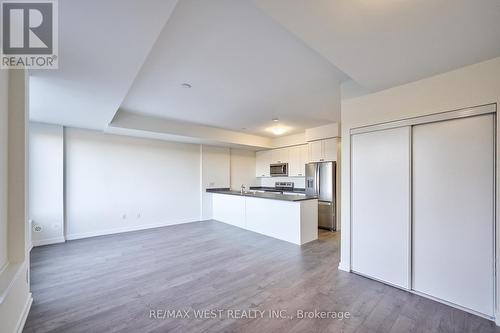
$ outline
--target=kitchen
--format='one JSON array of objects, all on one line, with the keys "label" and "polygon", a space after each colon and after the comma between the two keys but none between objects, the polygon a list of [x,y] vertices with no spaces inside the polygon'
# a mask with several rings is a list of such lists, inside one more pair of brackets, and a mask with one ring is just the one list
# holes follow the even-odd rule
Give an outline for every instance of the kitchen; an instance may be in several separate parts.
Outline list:
[{"label": "kitchen", "polygon": [[213,215],[215,220],[290,242],[300,245],[318,239],[318,228],[337,231],[338,192],[337,181],[337,161],[339,152],[340,138],[336,137],[338,133],[338,124],[331,124],[317,128],[308,129],[301,140],[307,140],[307,143],[256,152],[255,175],[261,186],[249,186],[242,184],[240,188],[206,188],[213,196]]}]

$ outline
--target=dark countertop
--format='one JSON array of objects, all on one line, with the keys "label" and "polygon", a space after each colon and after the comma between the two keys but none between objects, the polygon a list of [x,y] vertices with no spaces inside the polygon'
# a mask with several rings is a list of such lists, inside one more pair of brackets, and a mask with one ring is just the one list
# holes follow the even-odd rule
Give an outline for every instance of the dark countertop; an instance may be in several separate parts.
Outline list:
[{"label": "dark countertop", "polygon": [[222,194],[240,196],[252,197],[257,198],[277,200],[283,201],[296,202],[317,199],[316,196],[292,195],[287,195],[279,193],[267,192],[263,193],[255,192],[247,192],[242,194],[240,191],[233,191],[228,188],[220,188],[216,189],[207,189],[206,191],[210,193]]}]

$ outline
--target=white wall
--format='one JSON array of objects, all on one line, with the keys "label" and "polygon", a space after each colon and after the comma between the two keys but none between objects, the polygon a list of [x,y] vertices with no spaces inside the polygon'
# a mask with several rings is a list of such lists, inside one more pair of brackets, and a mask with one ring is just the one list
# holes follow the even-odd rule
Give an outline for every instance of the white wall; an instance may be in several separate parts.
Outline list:
[{"label": "white wall", "polygon": [[235,149],[230,149],[231,165],[231,175],[230,177],[231,189],[236,190],[240,190],[243,183],[247,188],[247,189],[251,186],[258,186],[259,182],[256,177],[256,154],[254,151]]},{"label": "white wall", "polygon": [[[2,133],[0,137],[1,167],[0,180],[3,186],[0,197],[1,217],[2,223],[7,222],[7,250],[5,254],[5,235],[1,235],[1,249],[4,260],[7,253],[7,266],[0,273],[0,331],[5,333],[21,331],[32,301],[31,293],[29,291],[29,258],[26,240],[28,176],[27,171],[28,158],[27,153],[27,136],[28,96],[29,92],[27,72],[23,70],[10,70],[8,76],[8,89],[5,84],[7,79],[7,70],[0,70],[0,128]],[[5,126],[5,100],[9,101],[8,106],[7,126]],[[7,177],[5,177],[5,166],[7,166]],[[5,186],[7,182],[7,195],[5,195]],[[7,218],[5,219],[5,208],[7,208]],[[7,141],[7,156],[5,153],[6,143]],[[4,128],[8,128],[6,137]]]},{"label": "white wall", "polygon": [[32,242],[34,246],[60,242],[64,242],[64,176],[64,143],[64,131],[62,126],[37,123],[31,122],[29,132],[29,158],[30,162],[29,167],[29,218],[33,220],[33,224],[42,228],[40,232],[32,232]]},{"label": "white wall", "polygon": [[274,148],[278,148],[292,146],[296,145],[307,144],[307,142],[335,137],[340,137],[340,123],[328,123],[317,127],[311,128],[306,129],[304,132],[285,136],[279,136],[271,139],[271,143]]},{"label": "white wall", "polygon": [[[418,81],[364,96],[347,100],[342,102],[342,137],[349,138],[350,128],[397,120],[492,103],[500,103],[500,57],[491,60]],[[342,223],[341,260],[340,269],[349,270],[350,250],[350,140],[343,139],[342,144]],[[497,174],[500,174],[500,162],[497,155]],[[500,197],[497,192],[496,198],[498,211]],[[499,116],[497,118],[497,128],[500,128]],[[500,144],[497,131],[497,146]],[[497,243],[500,243],[500,238],[497,233]],[[499,186],[499,180],[497,176],[497,191]],[[499,252],[500,247],[496,246]]]},{"label": "white wall", "polygon": [[274,148],[278,148],[291,146],[305,144],[307,143],[306,138],[305,132],[284,136],[279,136],[272,139],[271,141]]},{"label": "white wall", "polygon": [[371,92],[367,89],[363,87],[353,80],[351,79],[348,80],[341,83],[341,100],[344,101],[348,99],[359,97],[370,93]]},{"label": "white wall", "polygon": [[213,215],[212,210],[212,195],[206,192],[206,188],[226,188],[230,187],[230,148],[221,147],[207,146],[203,145],[201,148],[201,179],[202,179],[200,188],[202,201],[201,216],[200,215],[201,220],[205,220],[212,219]]},{"label": "white wall", "polygon": [[307,142],[313,141],[330,138],[337,137],[339,136],[339,124],[337,123],[331,123],[325,125],[313,128],[307,129],[306,128],[305,134],[305,138]]},{"label": "white wall", "polygon": [[205,192],[207,188],[225,188],[231,185],[239,187],[243,182],[249,186],[260,185],[255,176],[255,151],[171,142],[105,134],[93,131],[69,128],[64,129],[59,126],[33,123],[31,130],[31,194],[30,213],[34,223],[42,226],[42,232],[33,234],[35,246],[59,242],[68,239],[72,239],[200,220],[212,219],[212,195]]},{"label": "white wall", "polygon": [[8,255],[10,263],[20,263],[25,261],[26,257],[26,243],[27,237],[26,227],[27,223],[28,179],[28,131],[27,127],[29,103],[29,87],[28,83],[27,72],[22,70],[14,70],[9,72],[8,121],[8,205],[7,211],[8,215]]},{"label": "white wall", "polygon": [[7,263],[7,191],[8,175],[7,170],[8,166],[7,162],[8,150],[7,132],[8,128],[7,124],[8,120],[8,71],[0,70],[0,274]]},{"label": "white wall", "polygon": [[106,131],[111,133],[127,135],[135,135],[168,140],[173,141],[180,141],[218,146],[233,145],[231,146],[254,148],[271,148],[271,138],[239,132],[201,125],[180,121],[176,121],[153,117],[135,114],[120,110],[115,117]]},{"label": "white wall", "polygon": [[199,145],[175,143],[104,134],[99,132],[67,128],[65,133],[66,177],[66,221],[67,239],[71,239],[173,224],[198,220],[200,215],[200,168]]}]

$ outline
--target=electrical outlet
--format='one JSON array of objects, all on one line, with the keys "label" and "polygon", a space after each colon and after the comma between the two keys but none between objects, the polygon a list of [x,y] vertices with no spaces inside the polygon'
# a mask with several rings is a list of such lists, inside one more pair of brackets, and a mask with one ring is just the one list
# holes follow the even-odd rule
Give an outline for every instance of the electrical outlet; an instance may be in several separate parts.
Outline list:
[{"label": "electrical outlet", "polygon": [[40,231],[41,233],[43,229],[42,226],[38,225],[34,224],[36,225],[33,225],[33,231],[39,233]]}]

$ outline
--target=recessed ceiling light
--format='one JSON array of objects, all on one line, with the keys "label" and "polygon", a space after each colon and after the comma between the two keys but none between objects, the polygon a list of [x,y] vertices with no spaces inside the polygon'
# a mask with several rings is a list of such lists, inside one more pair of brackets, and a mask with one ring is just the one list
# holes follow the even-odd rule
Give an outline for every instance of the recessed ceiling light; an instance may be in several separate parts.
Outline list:
[{"label": "recessed ceiling light", "polygon": [[279,120],[279,118],[273,118],[272,121],[274,122],[278,122]]},{"label": "recessed ceiling light", "polygon": [[192,88],[192,85],[188,83],[182,83],[182,85],[181,86],[185,88]]}]

